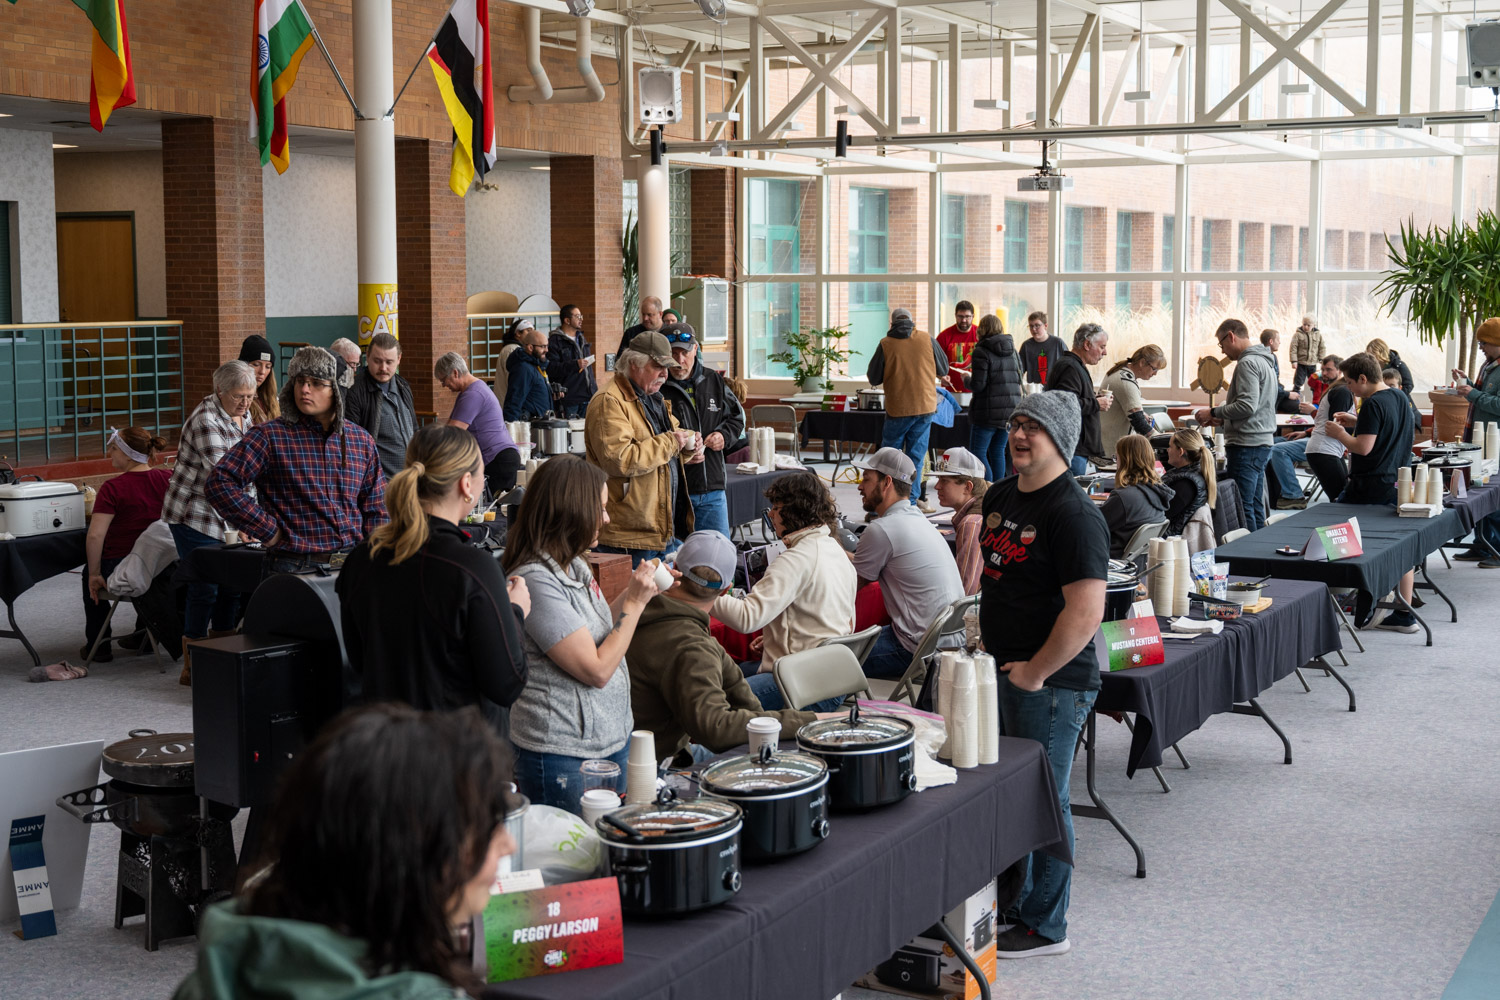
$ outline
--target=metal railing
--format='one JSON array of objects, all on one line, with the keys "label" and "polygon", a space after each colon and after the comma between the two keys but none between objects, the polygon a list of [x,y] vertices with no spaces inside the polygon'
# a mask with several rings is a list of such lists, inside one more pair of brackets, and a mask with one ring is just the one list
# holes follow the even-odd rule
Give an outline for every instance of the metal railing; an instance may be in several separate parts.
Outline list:
[{"label": "metal railing", "polygon": [[139,425],[174,443],[183,421],[181,320],[141,322],[106,322],[82,324],[0,324],[0,456],[14,466],[102,456],[111,428]]},{"label": "metal railing", "polygon": [[505,334],[516,320],[522,318],[530,319],[535,327],[546,335],[558,326],[558,310],[554,308],[546,311],[530,311],[472,314],[468,315],[468,363],[471,373],[481,378],[488,379],[494,376],[496,362]]}]

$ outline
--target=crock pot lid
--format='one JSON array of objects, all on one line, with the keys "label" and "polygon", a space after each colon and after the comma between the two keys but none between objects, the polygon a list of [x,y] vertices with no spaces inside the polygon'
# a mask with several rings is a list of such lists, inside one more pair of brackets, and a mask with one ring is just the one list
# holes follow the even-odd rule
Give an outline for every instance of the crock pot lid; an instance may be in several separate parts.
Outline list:
[{"label": "crock pot lid", "polygon": [[770,795],[814,786],[827,774],[827,765],[821,760],[808,754],[783,752],[775,754],[767,762],[748,755],[735,756],[712,764],[703,771],[701,781],[704,788],[714,792],[738,795]]},{"label": "crock pot lid", "polygon": [[861,715],[855,720],[846,717],[812,722],[798,730],[798,740],[819,749],[851,751],[874,749],[899,743],[912,737],[914,729],[911,723],[893,716],[877,715]]},{"label": "crock pot lid", "polygon": [[[674,801],[664,805],[649,803],[626,806],[607,815],[627,824],[649,842],[676,841],[694,839],[723,832],[741,821],[742,813],[738,806],[718,800],[701,798],[690,801]],[[623,831],[603,825],[611,841],[628,844],[632,839]]]},{"label": "crock pot lid", "polygon": [[101,765],[107,775],[133,784],[161,786],[191,786],[194,760],[194,737],[192,733],[155,733],[148,730],[134,730],[128,739],[108,745],[103,751]]}]

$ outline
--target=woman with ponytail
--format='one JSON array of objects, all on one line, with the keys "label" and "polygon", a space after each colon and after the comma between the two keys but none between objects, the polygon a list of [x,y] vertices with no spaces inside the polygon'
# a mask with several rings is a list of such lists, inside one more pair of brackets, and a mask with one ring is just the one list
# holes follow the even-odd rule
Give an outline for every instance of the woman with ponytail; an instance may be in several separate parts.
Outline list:
[{"label": "woman with ponytail", "polygon": [[1174,497],[1168,504],[1167,515],[1169,524],[1166,535],[1182,534],[1184,527],[1200,507],[1207,504],[1212,510],[1216,505],[1215,459],[1198,430],[1183,429],[1175,432],[1171,437],[1167,448],[1168,460],[1162,482],[1174,490]]},{"label": "woman with ponytail", "polygon": [[399,701],[425,710],[450,710],[477,704],[500,736],[508,731],[506,711],[526,685],[527,669],[521,630],[531,602],[524,579],[507,579],[493,556],[473,545],[458,524],[473,507],[484,485],[481,451],[473,435],[455,426],[429,426],[417,431],[407,446],[404,468],[386,485],[385,502],[390,519],[352,551],[337,579],[345,647],[362,702]]},{"label": "woman with ponytail", "polygon": [[93,662],[109,662],[113,657],[110,641],[111,630],[107,624],[109,601],[106,579],[133,547],[141,534],[162,515],[162,506],[172,474],[167,469],[151,466],[151,459],[165,448],[166,441],[143,428],[134,426],[113,432],[106,445],[106,456],[118,474],[100,487],[85,539],[87,567],[82,579],[85,616],[85,643],[79,655],[88,661],[89,650],[103,629],[103,636],[92,658]]},{"label": "woman with ponytail", "polygon": [[1131,355],[1109,368],[1099,387],[1101,392],[1108,391],[1114,394],[1113,406],[1100,415],[1102,443],[1106,451],[1112,451],[1118,439],[1132,432],[1150,437],[1154,429],[1149,415],[1145,413],[1140,382],[1150,379],[1168,365],[1164,352],[1154,343],[1137,348]]}]

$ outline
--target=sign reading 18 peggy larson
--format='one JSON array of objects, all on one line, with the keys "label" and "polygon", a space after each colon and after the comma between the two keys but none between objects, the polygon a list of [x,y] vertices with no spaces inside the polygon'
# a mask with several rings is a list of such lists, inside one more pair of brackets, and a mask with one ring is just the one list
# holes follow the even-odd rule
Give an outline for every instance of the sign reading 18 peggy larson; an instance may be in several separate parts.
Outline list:
[{"label": "sign reading 18 peggy larson", "polygon": [[483,916],[489,983],[597,966],[616,964],[623,962],[623,928],[621,919],[618,881],[614,878],[602,878],[527,891],[508,892],[492,896]]}]

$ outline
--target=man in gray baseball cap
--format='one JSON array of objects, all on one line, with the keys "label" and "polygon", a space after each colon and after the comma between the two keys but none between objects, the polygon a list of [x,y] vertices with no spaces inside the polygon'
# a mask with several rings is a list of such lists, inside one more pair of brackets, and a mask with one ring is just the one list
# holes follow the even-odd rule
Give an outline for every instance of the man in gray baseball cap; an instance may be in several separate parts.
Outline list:
[{"label": "man in gray baseball cap", "polygon": [[949,604],[965,595],[955,560],[938,530],[909,500],[916,471],[912,458],[893,446],[879,449],[865,461],[853,463],[864,472],[859,487],[864,508],[877,516],[861,533],[858,545],[851,557],[861,584],[879,580],[883,600],[893,623],[884,627],[863,667],[869,677],[898,678],[905,672],[924,632]]},{"label": "man in gray baseball cap", "polygon": [[[1076,482],[1068,467],[1078,439],[1081,420],[1078,399],[1067,391],[1047,391],[1024,397],[1008,423],[1011,466],[1017,474],[990,487],[982,501],[980,620],[984,644],[1004,674],[999,693],[1002,735],[1040,741],[1051,764],[1071,851],[1073,841],[1068,792],[1074,749],[1098,692],[1100,677],[1094,651],[1094,634],[1103,617],[1110,535],[1103,516]],[[1038,851],[1029,858],[1030,871],[1013,926],[997,937],[997,956],[1006,959],[1058,954],[1068,951],[1066,912],[1072,867]]]},{"label": "man in gray baseball cap", "polygon": [[746,724],[753,718],[770,715],[782,724],[782,738],[791,739],[798,727],[818,718],[814,711],[764,711],[740,668],[711,634],[709,612],[715,600],[731,588],[739,555],[729,538],[713,529],[690,533],[676,553],[677,579],[669,590],[651,599],[643,612],[627,652],[630,667],[631,705],[635,727],[654,732],[658,754],[678,753],[684,765],[695,755],[722,752],[746,741]]}]

